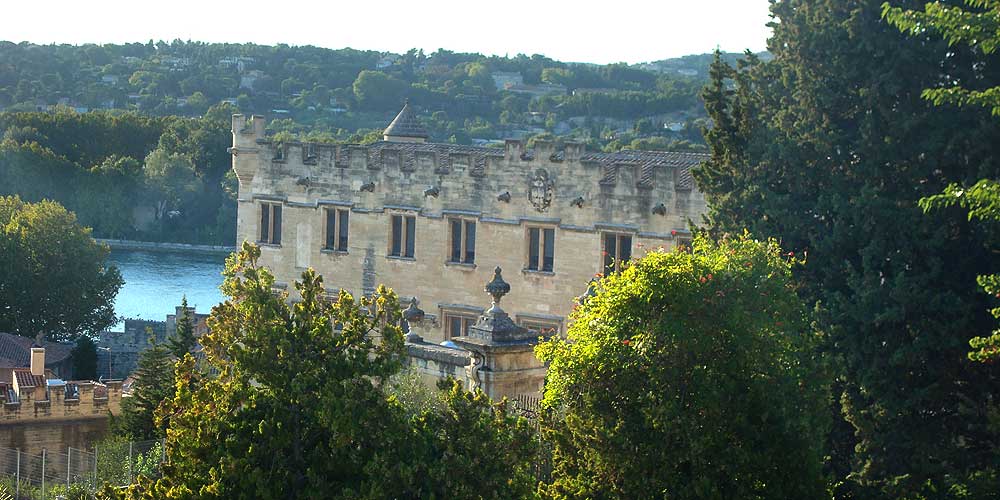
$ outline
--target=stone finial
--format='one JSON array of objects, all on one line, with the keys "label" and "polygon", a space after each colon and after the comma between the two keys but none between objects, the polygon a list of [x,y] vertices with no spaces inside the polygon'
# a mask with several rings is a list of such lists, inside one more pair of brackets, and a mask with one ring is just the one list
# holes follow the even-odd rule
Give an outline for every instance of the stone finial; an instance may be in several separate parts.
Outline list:
[{"label": "stone finial", "polygon": [[418,322],[423,320],[425,316],[425,312],[417,306],[417,300],[414,296],[410,301],[408,306],[403,312],[403,318],[408,322],[413,321]]},{"label": "stone finial", "polygon": [[495,269],[493,279],[488,283],[486,285],[484,289],[488,294],[492,296],[494,305],[498,306],[503,296],[510,292],[511,287],[502,277],[502,270],[498,265]]},{"label": "stone finial", "polygon": [[411,322],[419,322],[423,320],[425,316],[425,312],[418,307],[416,298],[414,296],[410,301],[409,306],[402,312],[402,326],[403,330],[406,335],[406,341],[413,343],[423,341],[422,337],[411,329]]}]

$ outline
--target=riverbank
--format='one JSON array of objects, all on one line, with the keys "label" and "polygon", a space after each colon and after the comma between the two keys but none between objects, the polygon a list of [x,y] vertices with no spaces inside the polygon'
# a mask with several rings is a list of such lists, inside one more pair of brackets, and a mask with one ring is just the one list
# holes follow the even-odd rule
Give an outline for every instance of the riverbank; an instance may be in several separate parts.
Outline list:
[{"label": "riverbank", "polygon": [[112,250],[130,250],[151,251],[174,252],[184,252],[201,253],[217,255],[227,255],[235,251],[235,247],[229,246],[200,245],[180,243],[160,242],[153,242],[126,240],[105,239],[95,238],[95,242],[107,244]]}]

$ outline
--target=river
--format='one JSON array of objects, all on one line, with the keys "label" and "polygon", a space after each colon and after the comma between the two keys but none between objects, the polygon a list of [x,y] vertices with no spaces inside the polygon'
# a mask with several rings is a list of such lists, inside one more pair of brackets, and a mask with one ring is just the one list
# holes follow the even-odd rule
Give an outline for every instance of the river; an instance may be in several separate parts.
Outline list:
[{"label": "river", "polygon": [[[225,255],[200,253],[123,250],[112,250],[109,257],[109,263],[118,267],[125,282],[115,300],[115,313],[120,317],[164,321],[167,314],[172,314],[185,294],[190,306],[200,313],[208,313],[212,307],[224,300],[219,288],[222,282]],[[122,331],[122,323],[112,329]]]}]

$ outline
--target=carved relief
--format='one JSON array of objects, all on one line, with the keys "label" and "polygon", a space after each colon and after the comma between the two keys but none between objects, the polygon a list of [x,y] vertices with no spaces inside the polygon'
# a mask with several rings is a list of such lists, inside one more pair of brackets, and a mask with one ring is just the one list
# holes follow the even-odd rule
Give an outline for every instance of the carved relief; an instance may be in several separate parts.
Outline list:
[{"label": "carved relief", "polygon": [[545,169],[538,169],[530,182],[528,193],[528,198],[535,209],[539,212],[545,212],[551,204],[553,197],[554,187],[554,183]]}]

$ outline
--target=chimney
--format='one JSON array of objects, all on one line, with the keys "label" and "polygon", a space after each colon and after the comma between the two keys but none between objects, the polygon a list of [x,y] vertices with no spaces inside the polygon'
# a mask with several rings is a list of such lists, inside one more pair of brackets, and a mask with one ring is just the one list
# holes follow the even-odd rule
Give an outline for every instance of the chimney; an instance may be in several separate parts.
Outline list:
[{"label": "chimney", "polygon": [[44,376],[45,366],[45,347],[32,347],[31,349],[30,368],[31,374],[37,376]]}]

